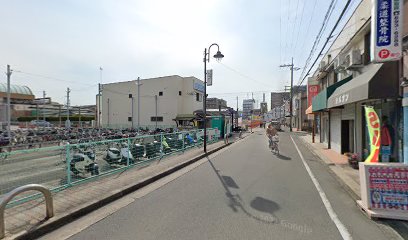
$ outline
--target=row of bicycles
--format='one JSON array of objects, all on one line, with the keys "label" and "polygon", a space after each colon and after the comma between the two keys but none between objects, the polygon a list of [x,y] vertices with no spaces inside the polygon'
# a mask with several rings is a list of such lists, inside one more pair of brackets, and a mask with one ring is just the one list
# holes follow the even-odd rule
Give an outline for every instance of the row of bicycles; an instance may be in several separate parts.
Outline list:
[{"label": "row of bicycles", "polygon": [[72,149],[74,153],[73,153],[69,163],[71,172],[76,175],[84,175],[88,174],[95,175],[99,175],[101,161],[103,161],[111,167],[118,167],[135,164],[135,163],[159,157],[191,147],[199,145],[202,141],[201,137],[200,137],[194,133],[172,133],[174,134],[157,135],[145,136],[147,137],[118,141],[107,141],[106,143],[84,144],[74,145]]},{"label": "row of bicycles", "polygon": [[158,128],[152,130],[147,128],[133,129],[124,129],[94,128],[39,128],[35,129],[19,129],[11,132],[11,136],[9,137],[6,131],[0,131],[0,152],[22,149],[36,148],[44,146],[60,145],[66,142],[73,144],[91,142],[107,140],[127,138],[128,137],[134,137],[144,135],[154,135],[160,133],[171,133],[176,130],[172,128],[162,129]]}]

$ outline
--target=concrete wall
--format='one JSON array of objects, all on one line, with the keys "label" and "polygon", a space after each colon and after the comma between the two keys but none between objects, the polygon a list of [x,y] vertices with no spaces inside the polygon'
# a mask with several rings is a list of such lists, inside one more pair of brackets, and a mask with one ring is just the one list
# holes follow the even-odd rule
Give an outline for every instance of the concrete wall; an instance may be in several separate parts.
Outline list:
[{"label": "concrete wall", "polygon": [[[202,109],[202,102],[196,102],[196,90],[193,89],[194,82],[202,82],[194,77],[183,78],[179,76],[164,77],[140,80],[140,98],[138,98],[137,80],[107,84],[103,84],[102,99],[102,125],[105,126],[109,123],[109,125],[123,125],[132,126],[132,121],[128,121],[128,117],[132,117],[132,99],[128,97],[131,93],[133,97],[133,126],[137,127],[138,111],[138,99],[140,99],[140,125],[155,125],[155,121],[151,121],[151,117],[155,116],[156,106],[155,96],[157,95],[157,116],[163,117],[163,122],[158,122],[157,125],[175,125],[174,118],[179,114],[191,114],[196,110]],[[159,97],[159,92],[164,93]],[[181,96],[178,94],[181,90]]]}]

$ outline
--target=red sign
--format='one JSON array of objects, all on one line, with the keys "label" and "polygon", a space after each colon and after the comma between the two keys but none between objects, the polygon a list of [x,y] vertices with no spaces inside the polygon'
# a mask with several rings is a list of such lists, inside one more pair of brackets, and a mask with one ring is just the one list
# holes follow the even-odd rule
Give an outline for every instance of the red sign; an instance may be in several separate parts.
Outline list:
[{"label": "red sign", "polygon": [[319,85],[308,85],[308,107],[312,105],[312,101],[315,96],[319,93],[320,87]]},{"label": "red sign", "polygon": [[381,49],[383,50],[380,50],[378,54],[381,59],[385,59],[389,57],[390,55],[390,51],[386,49]]}]

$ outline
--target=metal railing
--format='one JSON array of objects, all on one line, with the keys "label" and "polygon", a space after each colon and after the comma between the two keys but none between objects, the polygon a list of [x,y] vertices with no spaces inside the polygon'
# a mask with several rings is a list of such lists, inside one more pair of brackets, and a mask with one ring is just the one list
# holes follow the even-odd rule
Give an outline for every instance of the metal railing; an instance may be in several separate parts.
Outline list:
[{"label": "metal railing", "polygon": [[31,184],[23,186],[22,186],[15,189],[3,196],[0,203],[0,239],[4,238],[5,236],[5,225],[4,212],[8,203],[9,202],[16,196],[20,194],[21,193],[28,191],[37,191],[41,192],[44,196],[46,204],[46,219],[48,219],[54,216],[54,212],[52,195],[50,190],[43,186],[38,184]]},{"label": "metal railing", "polygon": [[[182,153],[188,149],[201,146],[203,142],[203,130],[185,131],[187,132],[164,133],[153,135],[148,135],[126,138],[65,145],[13,151],[0,153],[0,196],[9,192],[17,187],[28,184],[42,184],[54,192],[60,191],[75,185],[86,182],[92,181],[100,177],[124,171],[129,168],[147,165],[151,162],[178,153]],[[22,194],[8,205],[16,205],[38,197],[38,195]],[[216,142],[220,139],[216,134],[212,133],[208,135],[208,143]]]}]

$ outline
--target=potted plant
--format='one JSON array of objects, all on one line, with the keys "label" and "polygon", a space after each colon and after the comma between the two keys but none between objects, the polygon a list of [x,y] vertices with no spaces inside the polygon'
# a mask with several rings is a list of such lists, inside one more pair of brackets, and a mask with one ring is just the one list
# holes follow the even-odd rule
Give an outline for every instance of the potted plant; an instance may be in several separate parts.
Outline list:
[{"label": "potted plant", "polygon": [[357,169],[359,168],[359,164],[360,160],[358,154],[354,153],[350,155],[349,156],[348,161],[350,165],[353,169]]}]

